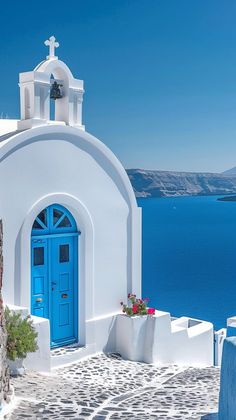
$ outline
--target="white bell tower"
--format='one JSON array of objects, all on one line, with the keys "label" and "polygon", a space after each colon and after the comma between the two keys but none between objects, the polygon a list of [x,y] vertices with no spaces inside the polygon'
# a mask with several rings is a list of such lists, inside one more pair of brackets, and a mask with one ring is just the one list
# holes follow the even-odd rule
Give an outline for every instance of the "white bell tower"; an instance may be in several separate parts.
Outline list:
[{"label": "white bell tower", "polygon": [[[20,97],[21,119],[18,123],[18,130],[28,129],[39,125],[56,124],[70,125],[84,130],[82,123],[82,105],[84,89],[83,88],[83,80],[75,79],[66,64],[58,59],[55,55],[55,48],[60,46],[53,35],[44,44],[49,47],[49,54],[44,61],[39,64],[33,71],[29,72],[20,73],[19,77]],[[55,100],[55,120],[50,120],[50,102]]]}]

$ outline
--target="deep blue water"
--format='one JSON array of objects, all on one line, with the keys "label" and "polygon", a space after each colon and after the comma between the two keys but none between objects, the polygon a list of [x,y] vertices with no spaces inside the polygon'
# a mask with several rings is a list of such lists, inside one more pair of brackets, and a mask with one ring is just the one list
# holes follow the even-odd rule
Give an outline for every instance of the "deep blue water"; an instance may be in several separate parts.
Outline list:
[{"label": "deep blue water", "polygon": [[174,316],[189,316],[211,321],[216,329],[226,326],[226,318],[236,314],[236,202],[224,202],[218,201],[216,196],[204,196],[194,197],[190,197],[138,199],[138,204],[142,207],[143,219],[143,290],[142,296],[150,298],[150,304],[161,310],[169,311]]}]

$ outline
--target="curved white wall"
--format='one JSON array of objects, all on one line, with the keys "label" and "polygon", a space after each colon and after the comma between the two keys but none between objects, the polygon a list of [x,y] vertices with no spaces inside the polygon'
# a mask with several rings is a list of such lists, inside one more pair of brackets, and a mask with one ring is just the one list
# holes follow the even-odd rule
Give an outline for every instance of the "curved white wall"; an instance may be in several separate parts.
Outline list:
[{"label": "curved white wall", "polygon": [[33,221],[39,211],[48,205],[56,202],[65,206],[72,212],[81,231],[79,251],[80,305],[80,319],[89,320],[119,311],[119,300],[125,300],[128,292],[140,294],[141,286],[140,271],[141,217],[129,180],[123,167],[108,148],[89,134],[75,128],[60,126],[46,126],[22,132],[2,141],[0,149],[0,177],[1,181],[0,198],[0,216],[3,220],[4,232],[4,268],[3,291],[5,302],[30,307],[30,234]]}]

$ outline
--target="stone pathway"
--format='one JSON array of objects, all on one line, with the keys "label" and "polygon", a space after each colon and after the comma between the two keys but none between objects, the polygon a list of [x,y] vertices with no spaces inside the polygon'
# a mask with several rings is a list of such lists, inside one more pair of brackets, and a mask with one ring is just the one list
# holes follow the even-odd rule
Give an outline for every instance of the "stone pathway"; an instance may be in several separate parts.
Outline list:
[{"label": "stone pathway", "polygon": [[17,399],[17,405],[14,411],[8,418],[9,420],[28,419],[36,420],[43,419],[73,419],[82,420],[91,419],[96,420],[135,419],[144,420],[148,419],[167,420],[179,419],[184,420],[189,419],[199,420],[216,419],[212,413],[217,413],[217,406],[219,383],[219,369],[215,368],[196,369],[192,368],[185,369],[174,366],[162,367],[125,361],[114,355],[107,356],[103,355],[98,355],[76,363],[67,367],[56,369],[49,376],[29,371],[25,376],[12,379]]},{"label": "stone pathway", "polygon": [[73,353],[79,351],[77,350],[81,348],[80,347],[77,342],[76,344],[68,345],[66,346],[53,349],[51,349],[51,357],[61,356],[64,355]]}]

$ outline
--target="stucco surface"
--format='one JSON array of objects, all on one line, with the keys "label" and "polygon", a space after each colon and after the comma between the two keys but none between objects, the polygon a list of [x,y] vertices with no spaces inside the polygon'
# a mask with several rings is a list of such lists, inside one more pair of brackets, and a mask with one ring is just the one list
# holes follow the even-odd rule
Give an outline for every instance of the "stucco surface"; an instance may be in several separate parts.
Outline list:
[{"label": "stucco surface", "polygon": [[149,363],[162,364],[175,364],[179,366],[190,366],[205,367],[213,365],[213,324],[208,322],[184,317],[178,318],[172,321],[170,313],[156,310],[154,316],[138,316],[132,317],[122,314],[118,315],[116,319],[116,327],[115,352],[119,353],[124,359]]},{"label": "stucco surface", "polygon": [[219,405],[219,420],[236,420],[236,337],[230,337],[225,339],[224,343],[222,359],[221,376],[220,398]]},{"label": "stucco surface", "polygon": [[219,382],[219,368],[180,368],[175,366],[161,367],[134,362],[125,361],[114,355],[107,356],[103,355],[97,355],[73,365],[55,370],[48,376],[29,372],[26,376],[14,379],[15,390],[18,401],[16,409],[8,419],[13,420],[26,418],[35,419],[75,419],[79,420],[90,419],[96,420],[121,419],[135,419],[144,420],[148,419],[167,420],[179,419],[183,420],[192,419],[199,420],[214,419],[217,411]]},{"label": "stucco surface", "polygon": [[[114,155],[99,141],[78,129],[57,126],[33,129],[10,138],[5,146],[1,148],[1,157],[0,174],[6,188],[2,188],[0,196],[1,200],[0,210],[5,226],[5,267],[3,292],[5,300],[9,303],[29,306],[29,276],[26,272],[29,265],[29,256],[22,254],[27,248],[30,237],[30,230],[21,253],[21,235],[35,205],[38,213],[42,206],[46,206],[44,198],[58,194],[64,197],[64,202],[58,202],[69,208],[76,220],[79,228],[82,232],[80,250],[83,246],[83,236],[89,241],[88,229],[78,204],[71,208],[71,203],[66,203],[66,197],[74,197],[86,211],[91,221],[93,236],[91,240],[91,246],[94,250],[94,258],[91,251],[87,253],[90,257],[89,265],[94,264],[93,280],[94,292],[99,298],[94,309],[95,315],[102,315],[106,307],[106,314],[118,309],[120,299],[125,299],[131,278],[135,278],[132,268],[133,246],[131,237],[133,229],[132,225],[133,213],[138,212],[133,192],[126,173]],[[104,302],[100,293],[104,290],[109,291],[112,296]],[[21,270],[22,279],[15,278]],[[83,259],[80,257],[80,266],[83,267]],[[36,206],[42,200],[42,205]],[[11,262],[15,261],[16,266]]]},{"label": "stucco surface", "polygon": [[0,145],[0,174],[3,186],[0,193],[0,213],[4,226],[4,262],[3,297],[6,304],[16,305],[30,309],[31,305],[31,240],[31,231],[34,220],[41,210],[52,204],[61,204],[71,212],[81,233],[79,241],[78,264],[79,311],[78,322],[78,333],[80,346],[94,347],[99,352],[106,346],[108,338],[107,329],[100,328],[101,320],[120,310],[119,300],[125,300],[129,292],[141,294],[141,212],[137,205],[132,187],[124,168],[112,152],[99,140],[79,128],[57,125],[43,126],[5,136]]}]

